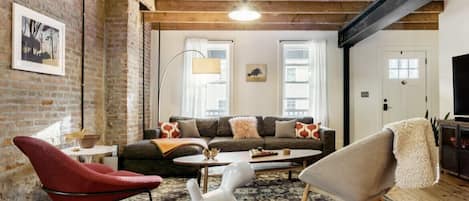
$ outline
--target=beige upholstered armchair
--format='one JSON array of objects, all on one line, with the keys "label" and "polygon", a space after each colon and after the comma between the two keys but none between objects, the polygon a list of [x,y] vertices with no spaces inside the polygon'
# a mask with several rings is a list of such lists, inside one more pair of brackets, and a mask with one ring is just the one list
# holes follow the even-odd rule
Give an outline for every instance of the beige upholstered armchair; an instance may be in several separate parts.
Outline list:
[{"label": "beige upholstered armchair", "polygon": [[381,200],[385,193],[394,186],[394,171],[396,166],[396,162],[393,153],[393,133],[386,129],[335,152],[303,170],[298,177],[307,184],[303,196],[303,201],[307,201],[309,192],[312,191],[330,196],[336,200],[351,201],[370,201]]}]

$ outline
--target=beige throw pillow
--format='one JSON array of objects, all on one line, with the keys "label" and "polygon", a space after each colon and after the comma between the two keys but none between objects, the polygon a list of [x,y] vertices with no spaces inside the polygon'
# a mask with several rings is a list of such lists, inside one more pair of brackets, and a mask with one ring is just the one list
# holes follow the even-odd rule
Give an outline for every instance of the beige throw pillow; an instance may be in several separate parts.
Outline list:
[{"label": "beige throw pillow", "polygon": [[296,120],[291,120],[289,121],[276,121],[275,124],[275,137],[282,138],[296,138],[295,131]]},{"label": "beige throw pillow", "polygon": [[193,120],[184,120],[178,121],[181,132],[182,138],[200,138],[200,134],[197,127],[196,120],[192,119]]},{"label": "beige throw pillow", "polygon": [[241,139],[256,138],[260,138],[260,137],[257,130],[257,119],[254,117],[236,117],[229,120],[230,125],[232,130],[234,140],[235,139]]}]

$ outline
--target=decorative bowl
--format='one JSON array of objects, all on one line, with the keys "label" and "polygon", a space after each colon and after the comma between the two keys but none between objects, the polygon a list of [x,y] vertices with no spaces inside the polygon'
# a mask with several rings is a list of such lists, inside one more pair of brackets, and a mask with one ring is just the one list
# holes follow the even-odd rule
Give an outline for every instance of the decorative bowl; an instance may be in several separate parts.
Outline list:
[{"label": "decorative bowl", "polygon": [[79,143],[81,148],[93,148],[97,142],[100,138],[100,135],[92,134],[85,134],[82,139],[79,140]]}]

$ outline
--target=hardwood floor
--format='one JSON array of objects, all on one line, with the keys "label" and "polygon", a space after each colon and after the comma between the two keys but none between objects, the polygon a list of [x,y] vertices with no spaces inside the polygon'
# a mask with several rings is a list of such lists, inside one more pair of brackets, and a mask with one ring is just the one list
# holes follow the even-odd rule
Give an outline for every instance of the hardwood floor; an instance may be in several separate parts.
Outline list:
[{"label": "hardwood floor", "polygon": [[437,185],[426,189],[414,189],[410,190],[406,189],[400,189],[395,187],[386,195],[394,201],[469,201],[469,181],[466,181],[447,174],[442,174],[440,181]]}]

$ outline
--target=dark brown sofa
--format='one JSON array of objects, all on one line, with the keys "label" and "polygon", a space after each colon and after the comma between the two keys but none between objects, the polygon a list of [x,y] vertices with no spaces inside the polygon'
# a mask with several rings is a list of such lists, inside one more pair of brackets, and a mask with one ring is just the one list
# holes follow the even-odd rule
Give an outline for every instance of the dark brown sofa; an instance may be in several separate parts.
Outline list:
[{"label": "dark brown sofa", "polygon": [[[233,134],[228,120],[233,116],[204,119],[195,119],[201,138],[205,140],[210,148],[218,148],[225,152],[234,151],[246,151],[253,148],[262,147],[266,149],[281,149],[285,148],[298,149],[309,149],[320,150],[324,153],[313,160],[319,159],[335,151],[335,131],[329,128],[321,127],[320,132],[320,141],[309,139],[285,138],[279,138],[275,137],[275,121],[281,121],[295,119],[293,118],[284,118],[268,116],[257,116],[258,124],[258,132],[262,138],[258,139],[233,139]],[[182,156],[198,154],[202,151],[200,147],[194,146],[188,146],[179,149],[164,158],[159,150],[150,140],[159,137],[159,129],[149,129],[144,132],[144,140],[134,144],[127,145],[120,157],[120,168],[126,170],[147,174],[157,174],[163,176],[195,176],[199,168],[180,166],[172,163],[172,159]],[[298,121],[305,123],[313,123],[313,118],[309,117],[297,118]],[[169,122],[175,122],[181,120],[187,120],[193,118],[181,117],[171,117]]]}]

